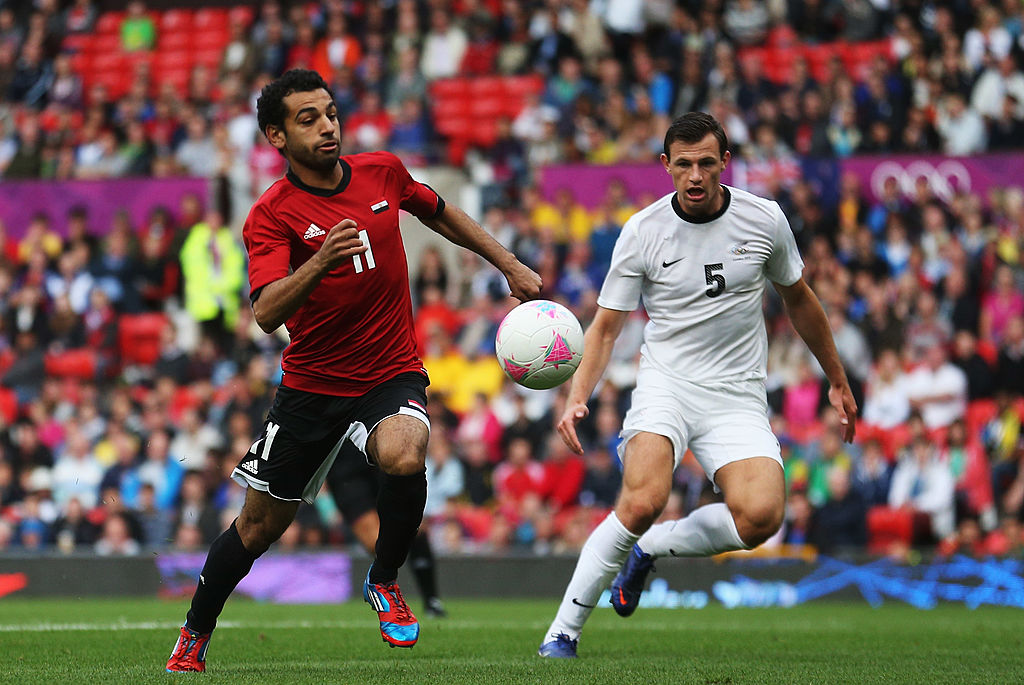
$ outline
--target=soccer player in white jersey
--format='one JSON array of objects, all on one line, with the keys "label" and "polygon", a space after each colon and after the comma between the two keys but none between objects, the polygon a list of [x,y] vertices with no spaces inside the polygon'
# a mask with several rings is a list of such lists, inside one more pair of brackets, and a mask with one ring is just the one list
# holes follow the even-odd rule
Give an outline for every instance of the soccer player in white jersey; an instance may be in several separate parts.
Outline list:
[{"label": "soccer player in white jersey", "polygon": [[[802,277],[803,264],[787,219],[776,202],[721,184],[719,177],[731,158],[723,127],[707,113],[689,113],[677,119],[667,131],[661,161],[676,190],[630,217],[621,231],[598,301],[598,311],[585,336],[586,354],[572,381],[569,398],[556,428],[570,448],[583,454],[575,425],[588,414],[587,401],[602,376],[620,329],[642,298],[650,319],[645,329],[636,387],[622,429],[623,482],[615,508],[588,538],[554,620],[538,652],[542,657],[575,658],[582,627],[612,577],[612,605],[623,616],[633,613],[655,556],[704,556],[758,546],[778,530],[784,516],[785,486],[779,444],[769,427],[765,386],[767,341],[761,303],[769,280],[781,295],[793,325],[822,366],[830,385],[828,399],[839,414],[846,442],[853,440],[857,408],[821,305]],[[726,501],[700,507],[683,519],[652,525],[668,502],[673,472],[688,447]]]}]

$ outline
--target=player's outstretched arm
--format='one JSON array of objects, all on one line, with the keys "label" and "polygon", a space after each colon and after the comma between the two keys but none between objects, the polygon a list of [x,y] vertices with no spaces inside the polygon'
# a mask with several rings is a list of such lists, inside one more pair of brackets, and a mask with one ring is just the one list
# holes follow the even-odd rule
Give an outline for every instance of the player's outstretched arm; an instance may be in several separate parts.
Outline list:
[{"label": "player's outstretched arm", "polygon": [[288,320],[302,305],[313,290],[326,275],[346,259],[366,251],[367,247],[359,237],[356,222],[350,219],[345,219],[330,229],[319,251],[295,271],[287,276],[264,286],[253,305],[254,317],[262,330],[270,334]]},{"label": "player's outstretched arm", "polygon": [[584,453],[576,431],[576,424],[590,413],[586,403],[604,372],[617,339],[630,312],[613,310],[598,306],[596,315],[586,332],[584,338],[584,355],[579,367],[573,376],[564,412],[556,425],[558,432],[568,447],[578,454]]},{"label": "player's outstretched arm", "polygon": [[542,283],[540,276],[531,269],[520,262],[515,256],[496,241],[475,221],[459,208],[447,203],[444,210],[437,218],[421,220],[424,224],[453,243],[469,249],[483,257],[502,272],[506,278],[512,295],[521,301],[525,301],[537,298],[540,294]]},{"label": "player's outstretched arm", "polygon": [[854,439],[857,406],[852,394],[846,374],[839,357],[827,318],[817,297],[802,277],[797,282],[789,286],[774,284],[784,301],[786,309],[795,329],[807,345],[822,367],[830,384],[828,396],[830,402],[839,414],[841,423],[844,427],[843,440],[850,443]]}]

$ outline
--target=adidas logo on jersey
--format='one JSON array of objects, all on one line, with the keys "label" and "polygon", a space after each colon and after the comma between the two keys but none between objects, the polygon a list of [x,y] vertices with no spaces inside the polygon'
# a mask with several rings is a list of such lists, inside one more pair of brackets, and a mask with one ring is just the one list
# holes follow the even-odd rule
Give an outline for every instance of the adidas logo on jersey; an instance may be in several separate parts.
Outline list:
[{"label": "adidas logo on jersey", "polygon": [[326,231],[317,226],[315,223],[311,223],[307,229],[303,237],[306,240],[325,235]]},{"label": "adidas logo on jersey", "polygon": [[258,460],[253,459],[249,461],[242,463],[239,468],[254,474],[258,473]]}]

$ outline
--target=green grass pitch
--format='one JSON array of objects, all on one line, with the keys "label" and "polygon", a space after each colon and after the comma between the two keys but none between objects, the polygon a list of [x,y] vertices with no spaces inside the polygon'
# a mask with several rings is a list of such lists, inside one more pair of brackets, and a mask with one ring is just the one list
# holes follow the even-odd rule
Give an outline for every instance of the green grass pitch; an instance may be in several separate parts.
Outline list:
[{"label": "green grass pitch", "polygon": [[184,601],[67,599],[41,600],[7,598],[0,600],[0,683],[164,683],[179,682],[276,684],[281,683],[441,683],[445,685],[523,683],[695,683],[703,685],[753,683],[1024,683],[1024,611],[989,607],[973,610],[951,604],[927,612],[892,603],[876,610],[860,604],[818,603],[786,609],[726,609],[714,606],[701,610],[640,609],[631,619],[621,619],[609,609],[596,610],[587,626],[577,661],[543,660],[534,654],[557,601],[449,601],[450,617],[423,621],[420,643],[412,650],[389,649],[380,639],[373,613],[361,601],[335,606],[289,606],[261,604],[236,598],[230,600],[210,646],[207,674],[167,674],[163,669],[187,605]]}]

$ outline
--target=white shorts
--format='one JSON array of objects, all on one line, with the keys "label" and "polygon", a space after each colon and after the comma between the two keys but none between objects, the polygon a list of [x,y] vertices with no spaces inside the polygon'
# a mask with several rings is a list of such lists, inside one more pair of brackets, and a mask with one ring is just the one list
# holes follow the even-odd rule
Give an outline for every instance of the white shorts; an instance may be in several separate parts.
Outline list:
[{"label": "white shorts", "polygon": [[641,431],[665,436],[673,443],[676,467],[689,448],[713,484],[716,471],[726,464],[754,457],[769,457],[782,464],[779,442],[769,427],[765,382],[761,380],[751,380],[697,384],[670,378],[650,368],[642,368],[638,375],[637,385],[632,394],[632,405],[624,418],[618,455],[623,459],[627,442]]}]

